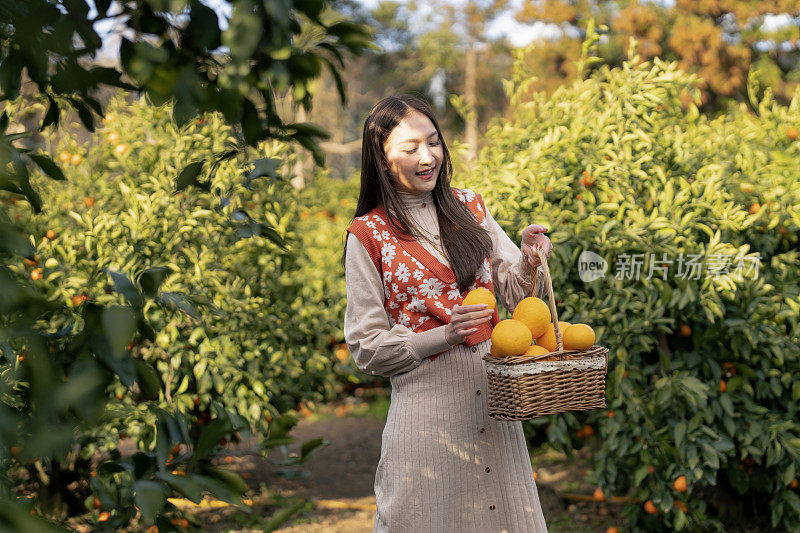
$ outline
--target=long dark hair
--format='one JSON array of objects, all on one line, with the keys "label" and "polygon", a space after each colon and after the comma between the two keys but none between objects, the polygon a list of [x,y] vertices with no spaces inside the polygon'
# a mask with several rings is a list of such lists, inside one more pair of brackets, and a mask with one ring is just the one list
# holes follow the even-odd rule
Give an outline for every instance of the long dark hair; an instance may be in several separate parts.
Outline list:
[{"label": "long dark hair", "polygon": [[[491,253],[492,243],[488,232],[480,226],[472,212],[452,194],[450,185],[452,174],[450,154],[438,123],[430,106],[414,96],[403,95],[385,97],[374,106],[365,121],[362,140],[361,186],[354,219],[370,212],[378,205],[383,205],[386,211],[390,228],[398,239],[409,241],[413,239],[399,234],[411,235],[408,210],[404,202],[400,199],[391,177],[384,169],[389,167],[383,147],[392,130],[415,109],[429,118],[435,127],[442,145],[443,159],[432,196],[439,223],[442,244],[457,280],[459,290],[463,292],[473,283],[485,257]],[[346,263],[346,231],[342,265]]]}]

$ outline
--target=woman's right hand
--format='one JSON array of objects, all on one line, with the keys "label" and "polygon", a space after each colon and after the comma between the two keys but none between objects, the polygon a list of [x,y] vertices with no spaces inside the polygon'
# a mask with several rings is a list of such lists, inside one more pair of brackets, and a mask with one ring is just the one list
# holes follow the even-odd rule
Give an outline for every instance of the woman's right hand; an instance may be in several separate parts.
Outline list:
[{"label": "woman's right hand", "polygon": [[478,330],[477,326],[490,320],[495,311],[486,304],[465,305],[456,305],[452,310],[451,321],[445,328],[445,337],[447,342],[452,346],[462,343],[468,336],[474,333]]}]

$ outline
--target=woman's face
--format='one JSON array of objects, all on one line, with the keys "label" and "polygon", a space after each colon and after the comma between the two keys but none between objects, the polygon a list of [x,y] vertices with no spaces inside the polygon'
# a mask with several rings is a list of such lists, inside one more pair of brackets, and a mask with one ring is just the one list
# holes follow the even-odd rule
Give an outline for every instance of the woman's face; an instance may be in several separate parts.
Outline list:
[{"label": "woman's face", "polygon": [[383,146],[386,157],[389,164],[389,170],[395,185],[399,190],[416,194],[432,191],[436,185],[443,158],[443,148],[435,127],[430,119],[422,113],[413,109],[410,114],[402,120],[398,124],[392,131]]}]

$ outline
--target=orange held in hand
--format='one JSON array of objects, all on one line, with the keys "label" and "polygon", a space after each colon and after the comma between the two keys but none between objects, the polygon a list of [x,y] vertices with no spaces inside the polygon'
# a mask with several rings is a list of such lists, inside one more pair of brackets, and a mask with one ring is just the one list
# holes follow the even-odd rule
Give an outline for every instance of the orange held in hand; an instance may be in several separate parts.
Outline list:
[{"label": "orange held in hand", "polygon": [[551,313],[546,303],[542,300],[536,297],[527,297],[520,301],[515,308],[513,312],[512,318],[520,321],[526,324],[529,328],[534,339],[544,334],[548,324],[552,321]]},{"label": "orange held in hand", "polygon": [[531,345],[532,341],[532,336],[529,328],[522,322],[512,319],[501,320],[493,329],[491,337],[492,348],[497,352],[497,357],[505,357],[515,355],[521,355],[525,353]]},{"label": "orange held in hand", "polygon": [[461,306],[481,304],[487,304],[489,308],[494,309],[496,308],[496,301],[492,292],[485,288],[479,287],[469,292],[462,302]]}]

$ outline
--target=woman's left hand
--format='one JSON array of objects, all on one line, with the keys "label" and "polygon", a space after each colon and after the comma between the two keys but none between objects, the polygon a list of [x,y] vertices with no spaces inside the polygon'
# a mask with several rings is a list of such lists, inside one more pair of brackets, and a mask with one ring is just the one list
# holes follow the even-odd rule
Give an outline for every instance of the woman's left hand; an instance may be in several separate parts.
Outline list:
[{"label": "woman's left hand", "polygon": [[521,251],[528,259],[534,269],[540,265],[540,261],[537,253],[535,249],[539,248],[543,250],[548,260],[553,247],[549,238],[544,233],[548,231],[547,227],[535,224],[531,224],[524,229],[522,233],[522,244]]}]

